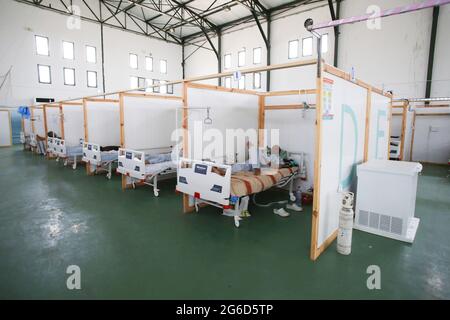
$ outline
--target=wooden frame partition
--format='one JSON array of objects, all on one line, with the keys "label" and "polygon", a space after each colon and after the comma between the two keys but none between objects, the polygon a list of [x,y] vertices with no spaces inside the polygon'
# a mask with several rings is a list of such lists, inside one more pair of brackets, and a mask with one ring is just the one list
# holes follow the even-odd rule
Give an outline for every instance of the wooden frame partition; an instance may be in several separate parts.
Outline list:
[{"label": "wooden frame partition", "polygon": [[[416,118],[419,117],[429,117],[450,116],[450,112],[442,112],[438,113],[434,112],[424,113],[417,113],[416,110],[413,112],[412,129],[411,137],[410,152],[410,161],[414,161],[413,158],[413,153],[415,136]],[[442,163],[425,162],[421,161],[421,163],[433,164],[437,164],[442,165]],[[431,105],[430,107],[426,107],[427,109],[432,107]]]},{"label": "wooden frame partition", "polygon": [[[371,119],[371,110],[372,106],[371,99],[372,93],[376,93],[390,99],[389,123],[391,121],[392,115],[392,95],[370,85],[358,79],[353,79],[351,75],[335,67],[325,63],[321,63],[320,77],[316,78],[317,91],[316,106],[316,151],[314,165],[314,187],[312,221],[310,256],[311,260],[315,261],[337,237],[338,231],[337,227],[332,234],[331,233],[320,246],[318,242],[320,214],[321,210],[320,206],[320,202],[322,155],[322,146],[323,140],[322,133],[322,121],[324,88],[323,85],[325,72],[352,83],[367,90],[367,97],[365,109],[366,119],[365,117],[364,161],[368,161],[369,136]],[[388,141],[388,147],[387,154],[389,155],[390,149]],[[388,136],[390,138],[390,128]]]},{"label": "wooden frame partition", "polygon": [[[400,152],[400,161],[404,160],[404,154],[405,146],[406,134],[407,120],[407,116],[409,104],[407,100],[404,100],[401,104],[397,104],[393,103],[392,108],[393,109],[402,109],[402,113],[392,113],[392,116],[401,115],[402,117],[401,131],[400,140],[401,145]],[[392,128],[392,122],[391,124],[391,130]]]},{"label": "wooden frame partition", "polygon": [[[189,82],[183,82],[183,92],[182,97],[183,105],[182,112],[183,146],[183,157],[187,158],[189,154],[188,132],[189,130],[188,124],[189,120],[188,105],[188,89],[191,88],[201,89],[213,91],[217,91],[233,93],[247,94],[252,95],[259,96],[259,100],[258,111],[260,119],[257,121],[259,126],[261,122],[261,117],[265,116],[262,110],[264,105],[264,95],[256,91],[240,89],[232,88],[227,88],[219,86],[204,84]],[[189,196],[183,193],[183,213],[190,213],[194,211],[194,206],[189,206]],[[200,207],[205,206],[205,204],[200,204]]]},{"label": "wooden frame partition", "polygon": [[[125,142],[126,144],[125,135],[125,131],[124,126],[125,122],[124,107],[125,107],[124,102],[124,97],[130,97],[146,99],[176,100],[184,101],[182,96],[167,95],[148,93],[124,92],[126,93],[119,93],[120,122],[120,142],[121,148],[125,148]],[[122,174],[121,184],[122,190],[126,190],[132,187],[126,183],[126,177]],[[141,183],[136,183],[136,185],[143,185],[142,181]]]},{"label": "wooden frame partition", "polygon": [[5,145],[1,146],[0,147],[11,147],[13,145],[12,128],[11,115],[11,111],[8,109],[0,109],[0,112],[7,112],[8,114],[10,134],[10,143],[9,145]]},{"label": "wooden frame partition", "polygon": [[[44,104],[43,107],[44,122],[45,140],[46,149],[48,150],[47,138],[48,136],[48,125],[47,108],[58,108],[61,113],[60,104],[60,103],[55,104],[51,103],[53,104]],[[59,124],[61,133],[62,135],[63,129],[63,122],[61,118],[62,116],[60,112],[59,117]],[[56,157],[53,156],[52,157],[48,151],[46,154],[47,159],[51,159]],[[33,134],[35,129],[35,128],[33,123]]]},{"label": "wooden frame partition", "polygon": [[[105,97],[101,98],[83,98],[82,101],[83,114],[84,126],[84,141],[86,142],[90,142],[89,139],[88,121],[87,110],[86,106],[88,101],[89,102],[110,103],[119,103],[119,108],[120,106],[120,98],[118,99],[109,99]],[[90,166],[87,162],[85,166],[87,175],[92,175],[95,173],[91,172]]]}]

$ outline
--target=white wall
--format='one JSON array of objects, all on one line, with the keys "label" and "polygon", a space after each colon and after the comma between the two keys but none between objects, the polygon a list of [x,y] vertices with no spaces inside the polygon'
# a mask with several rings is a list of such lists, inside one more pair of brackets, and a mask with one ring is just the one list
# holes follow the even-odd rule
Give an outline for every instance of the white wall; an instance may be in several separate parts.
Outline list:
[{"label": "white wall", "polygon": [[[87,21],[82,20],[80,29],[68,29],[67,24],[68,17],[63,15],[24,4],[9,0],[2,2],[2,9],[0,13],[0,75],[6,74],[10,67],[13,66],[11,78],[7,80],[0,92],[0,105],[11,106],[30,105],[35,97],[51,97],[59,100],[94,95],[102,91],[101,56],[101,42],[100,25]],[[105,27],[104,32],[106,92],[128,89],[130,85],[129,76],[137,76],[161,80],[172,80],[181,78],[181,47],[162,41],[111,28]],[[35,35],[45,36],[49,38],[50,46],[50,56],[37,56],[35,46]],[[38,81],[37,64],[51,65],[52,85],[38,83]],[[75,61],[64,60],[62,56],[62,41],[75,42]],[[63,79],[63,67],[76,68],[76,86],[65,86]],[[85,45],[95,46],[97,50],[97,64],[90,64],[86,63]],[[87,88],[86,74],[88,70],[97,72],[98,88]],[[129,53],[139,54],[139,70],[129,69]],[[154,72],[145,71],[145,56],[151,54],[154,59]],[[162,57],[168,61],[168,73],[164,76],[159,71],[159,61]]]}]

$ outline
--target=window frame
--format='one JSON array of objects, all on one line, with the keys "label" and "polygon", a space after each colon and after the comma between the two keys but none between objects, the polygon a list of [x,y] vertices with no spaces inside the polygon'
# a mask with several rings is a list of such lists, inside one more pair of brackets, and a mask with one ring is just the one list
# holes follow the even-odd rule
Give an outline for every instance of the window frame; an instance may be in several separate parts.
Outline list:
[{"label": "window frame", "polygon": [[[129,53],[129,67],[134,70],[138,70],[139,66],[139,62],[138,55],[133,53]],[[136,57],[136,67],[133,67],[131,64],[131,57],[134,56]]]},{"label": "window frame", "polygon": [[[71,86],[75,87],[76,85],[76,72],[75,68],[73,68],[63,67],[63,75],[64,85],[67,86]],[[67,70],[72,70],[73,72],[73,80],[74,80],[73,84],[68,84],[66,81],[66,75],[65,71]]]},{"label": "window frame", "polygon": [[[253,48],[253,64],[256,65],[261,64],[262,62],[262,47],[256,47],[258,48]],[[259,50],[260,51],[259,62],[255,62],[255,50]]]},{"label": "window frame", "polygon": [[[50,65],[45,65],[39,64],[37,65],[38,71],[38,82],[41,84],[46,84],[50,85],[52,84],[51,67]],[[49,71],[49,82],[42,82],[41,79],[40,67],[47,67]]]},{"label": "window frame", "polygon": [[[160,59],[160,63],[159,68],[161,70],[159,70],[161,74],[167,74],[168,72],[168,63],[166,59]],[[165,72],[162,72],[161,63],[164,62],[165,62]]]},{"label": "window frame", "polygon": [[[262,73],[260,72],[256,72],[254,73],[253,74],[253,89],[261,89],[262,87]],[[260,76],[259,77],[259,85],[258,88],[255,84],[256,75]]]},{"label": "window frame", "polygon": [[[46,57],[44,56],[50,57],[50,44],[49,37],[48,37],[37,35],[34,36],[35,40],[35,49],[36,55]],[[38,52],[37,39],[38,38],[43,38],[47,40],[47,54],[41,54]]]},{"label": "window frame", "polygon": [[[86,73],[87,79],[86,77],[87,81],[87,87],[90,88],[98,88],[98,75],[97,71],[95,71],[87,70]],[[95,74],[96,84],[95,86],[90,86],[89,83],[89,73],[91,73]]]},{"label": "window frame", "polygon": [[[90,45],[86,45],[85,48],[86,58],[86,62],[92,64],[97,64],[98,60],[97,62],[97,47]],[[93,48],[94,50],[94,54],[95,52],[94,57],[95,61],[93,62],[88,60],[88,48]]]},{"label": "window frame", "polygon": [[[243,67],[246,65],[246,51],[247,50],[243,49],[239,51],[238,52],[238,68]],[[243,52],[244,61],[242,65],[241,66],[240,60],[240,56]]]},{"label": "window frame", "polygon": [[[153,72],[154,70],[154,60],[152,56],[146,56],[145,59],[145,67],[146,71],[148,71]],[[147,62],[150,58],[151,60],[151,66],[150,70],[148,67],[148,63]]]},{"label": "window frame", "polygon": [[[288,59],[290,60],[294,59],[298,59],[299,57],[299,51],[300,43],[298,39],[294,39],[296,40],[289,40],[288,43]],[[292,57],[290,55],[291,43],[293,43],[294,42],[298,43],[297,44],[296,56]]]},{"label": "window frame", "polygon": [[[228,53],[224,55],[224,69],[227,70],[231,69],[232,67],[232,54],[230,53]],[[226,63],[227,59],[228,56],[229,58],[229,63],[230,63],[228,67],[227,67]]]},{"label": "window frame", "polygon": [[153,88],[153,92],[156,93],[160,93],[160,80],[158,79],[152,79],[152,85],[156,86],[154,87]]},{"label": "window frame", "polygon": [[[246,75],[244,74],[242,74],[240,79],[238,81],[238,89],[241,90],[246,90]],[[243,87],[242,89],[240,85],[241,83],[241,79],[243,82]]]},{"label": "window frame", "polygon": [[[75,43],[70,41],[63,40],[62,43],[63,54],[63,58],[64,60],[75,61]],[[72,46],[72,58],[67,58],[65,57],[65,53],[64,44],[67,44],[65,43],[73,45]]]},{"label": "window frame", "polygon": [[[311,37],[308,37],[302,38],[302,57],[308,57],[313,55],[314,49],[314,43],[312,35]],[[311,39],[311,54],[306,54],[305,56],[304,51],[305,47],[304,45],[304,41],[310,39]]]}]

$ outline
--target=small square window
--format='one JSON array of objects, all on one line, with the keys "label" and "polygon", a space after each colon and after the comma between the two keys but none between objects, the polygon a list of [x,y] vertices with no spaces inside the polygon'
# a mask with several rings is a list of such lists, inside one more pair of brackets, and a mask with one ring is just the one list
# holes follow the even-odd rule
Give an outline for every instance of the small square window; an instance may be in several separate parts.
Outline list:
[{"label": "small square window", "polygon": [[49,56],[49,41],[47,37],[37,36],[35,36],[36,48],[36,53],[39,55]]},{"label": "small square window", "polygon": [[165,74],[167,73],[167,61],[165,60],[160,60],[160,73]]},{"label": "small square window", "polygon": [[289,59],[293,59],[298,58],[299,41],[297,40],[291,40],[293,41],[289,41],[288,48],[288,57]]},{"label": "small square window", "polygon": [[150,79],[146,79],[145,82],[145,84],[147,88],[146,87],[145,92],[149,93],[153,92],[153,88],[149,87],[152,85],[152,80]]},{"label": "small square window", "polygon": [[63,41],[63,58],[66,59],[70,60],[74,60],[74,43],[72,42]]},{"label": "small square window", "polygon": [[225,80],[225,87],[228,88],[232,88],[232,78],[230,77],[226,77]]},{"label": "small square window", "polygon": [[86,59],[88,63],[93,63],[93,64],[97,63],[96,47],[90,46],[86,46]]},{"label": "small square window", "polygon": [[253,63],[255,64],[259,64],[261,63],[262,49],[260,48],[254,48],[253,51]]},{"label": "small square window", "polygon": [[132,69],[138,69],[138,56],[135,54],[130,54],[129,57],[129,64]]},{"label": "small square window", "polygon": [[243,90],[245,89],[245,85],[246,79],[245,75],[242,75],[238,82],[238,88]]},{"label": "small square window", "polygon": [[246,54],[245,50],[243,50],[238,52],[238,67],[239,67],[245,66],[246,60],[245,62],[246,58]]},{"label": "small square window", "polygon": [[309,38],[304,38],[302,41],[302,55],[305,56],[311,56],[313,52],[313,38],[311,37],[307,37]]},{"label": "small square window", "polygon": [[261,87],[261,73],[254,73],[253,82],[253,88],[256,89],[260,89]]},{"label": "small square window", "polygon": [[130,89],[137,89],[139,86],[139,81],[138,77],[134,76],[131,76],[130,79]]},{"label": "small square window", "polygon": [[163,80],[159,83],[161,83],[160,91],[162,94],[166,94],[167,92],[167,87],[166,82],[168,82]]},{"label": "small square window", "polygon": [[159,80],[155,79],[153,79],[153,85],[155,85],[155,87],[153,87],[153,92],[155,93],[159,93],[160,91],[160,89],[159,84],[160,84]]},{"label": "small square window", "polygon": [[323,34],[321,38],[321,49],[322,53],[327,53],[328,51],[328,34]]},{"label": "small square window", "polygon": [[149,71],[153,71],[153,58],[151,57],[147,57],[145,58],[146,64],[146,70]]},{"label": "small square window", "polygon": [[230,54],[226,54],[224,57],[224,68],[226,69],[230,69],[232,64],[232,55]]},{"label": "small square window", "polygon": [[65,68],[63,69],[64,75],[64,84],[68,86],[75,86],[75,69],[69,68]]},{"label": "small square window", "polygon": [[145,89],[143,89],[146,85],[146,79],[144,78],[138,77],[138,85],[139,91],[145,91]]},{"label": "small square window", "polygon": [[167,87],[167,94],[173,94],[174,92],[174,85],[172,84],[168,84]]},{"label": "small square window", "polygon": [[42,65],[38,65],[38,75],[39,83],[47,84],[51,84],[51,70],[50,66]]},{"label": "small square window", "polygon": [[87,71],[87,86],[90,88],[97,88],[97,72],[93,71]]}]

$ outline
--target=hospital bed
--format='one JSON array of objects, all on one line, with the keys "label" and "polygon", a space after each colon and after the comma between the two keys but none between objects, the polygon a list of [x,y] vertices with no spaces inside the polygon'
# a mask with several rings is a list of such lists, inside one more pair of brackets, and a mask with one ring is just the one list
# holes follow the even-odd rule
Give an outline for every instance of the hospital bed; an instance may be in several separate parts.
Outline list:
[{"label": "hospital bed", "polygon": [[82,160],[84,162],[88,165],[95,168],[94,171],[96,173],[103,171],[107,171],[107,178],[111,180],[113,165],[117,163],[118,157],[118,151],[114,150],[108,151],[102,151],[101,145],[97,144],[88,142],[84,142],[82,150],[83,155]]},{"label": "hospital bed", "polygon": [[299,175],[298,167],[293,167],[276,169],[268,168],[262,168],[260,174],[255,171],[240,171],[232,174],[232,165],[219,164],[212,162],[181,158],[178,164],[177,183],[176,190],[192,197],[193,198],[195,210],[198,211],[200,206],[205,204],[224,209],[230,215],[234,217],[235,226],[239,227],[242,211],[240,203],[243,198],[251,195],[255,196],[256,194],[274,187],[284,187],[289,185],[289,196],[291,201],[295,201],[295,197],[293,193],[293,182]]},{"label": "hospital bed", "polygon": [[26,150],[30,150],[31,149],[30,142],[31,141],[30,134],[26,134],[26,133],[22,131],[20,134],[20,142],[24,145],[24,149]]},{"label": "hospital bed", "polygon": [[37,143],[36,134],[34,133],[30,133],[29,138],[29,145],[31,149],[31,151],[36,152],[37,148]]},{"label": "hospital bed", "polygon": [[56,157],[57,157],[56,161],[59,162],[60,159],[64,160],[64,166],[67,166],[72,161],[72,167],[75,171],[78,161],[82,159],[83,153],[83,141],[81,138],[78,145],[72,146],[67,146],[65,139],[52,138],[54,139],[53,143],[55,148],[54,147]]},{"label": "hospital bed", "polygon": [[58,138],[48,137],[47,138],[47,154],[50,156],[56,155],[56,147],[55,140]]},{"label": "hospital bed", "polygon": [[166,152],[172,148],[157,148],[145,151],[141,151],[119,148],[118,163],[117,171],[123,175],[130,178],[133,188],[135,188],[137,182],[142,183],[153,187],[154,196],[159,197],[158,180],[159,177],[174,175],[177,169],[177,164],[172,159],[172,151]]}]

